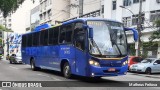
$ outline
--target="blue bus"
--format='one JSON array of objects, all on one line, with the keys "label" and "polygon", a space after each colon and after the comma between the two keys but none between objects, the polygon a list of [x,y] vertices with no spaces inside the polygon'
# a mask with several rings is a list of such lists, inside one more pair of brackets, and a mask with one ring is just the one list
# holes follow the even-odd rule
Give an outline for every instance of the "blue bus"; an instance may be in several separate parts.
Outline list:
[{"label": "blue bus", "polygon": [[22,35],[22,59],[23,63],[28,64],[30,64],[32,69],[35,70],[44,69],[48,69],[62,72],[64,76],[64,77],[69,78],[73,75],[76,75],[89,77],[93,77],[112,76],[125,75],[128,69],[128,46],[127,39],[125,31],[129,30],[133,31],[134,40],[137,41],[138,37],[138,35],[137,30],[130,28],[124,28],[123,24],[121,22],[110,20],[105,19],[87,18],[78,18],[80,19],[70,20],[62,23],[62,24],[55,26],[51,26],[47,24],[46,24],[36,27],[34,31],[26,34]]}]

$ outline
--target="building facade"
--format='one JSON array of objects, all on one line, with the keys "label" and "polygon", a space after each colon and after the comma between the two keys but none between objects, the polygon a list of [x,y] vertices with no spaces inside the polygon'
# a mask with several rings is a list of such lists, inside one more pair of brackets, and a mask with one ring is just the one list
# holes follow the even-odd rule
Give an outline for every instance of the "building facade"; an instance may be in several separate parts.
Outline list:
[{"label": "building facade", "polygon": [[53,25],[55,25],[60,22],[64,20],[65,20],[70,17],[70,0],[40,0],[40,16],[39,14],[40,18],[40,24],[49,23]]},{"label": "building facade", "polygon": [[101,15],[103,15],[101,11],[103,9],[104,12],[104,5],[102,5],[104,0],[57,0],[59,1],[55,0],[40,0],[40,24],[49,23],[53,25],[55,25],[63,21],[64,21],[75,18],[84,17],[104,17]]},{"label": "building facade", "polygon": [[[141,0],[104,0],[104,18],[112,19],[117,20],[124,23],[125,26],[128,27],[136,28],[137,26],[139,10],[139,1]],[[141,41],[144,42],[149,42],[149,38],[155,30],[157,30],[153,25],[154,21],[158,19],[160,19],[160,4],[159,0],[143,0],[142,7],[142,15],[143,27]],[[160,58],[160,45],[158,45],[156,46],[151,48],[146,51],[145,51],[146,49],[147,48],[143,48],[142,51],[143,52],[147,52],[149,58],[150,57],[155,57]],[[127,34],[128,38],[128,42],[130,43],[134,43],[134,41],[131,34]],[[121,8],[120,6],[124,6],[126,8]],[[156,41],[160,42],[159,40]]]},{"label": "building facade", "polygon": [[33,31],[36,26],[39,26],[40,22],[40,17],[39,16],[40,14],[39,5],[35,7],[31,10],[31,17],[30,15],[31,21],[30,19],[31,25],[30,26],[30,30]]}]

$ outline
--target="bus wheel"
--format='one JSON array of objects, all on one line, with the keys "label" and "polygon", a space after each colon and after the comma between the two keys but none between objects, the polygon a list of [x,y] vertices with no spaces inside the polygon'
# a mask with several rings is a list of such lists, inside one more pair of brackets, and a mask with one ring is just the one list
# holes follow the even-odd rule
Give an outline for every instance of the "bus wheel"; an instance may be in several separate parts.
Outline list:
[{"label": "bus wheel", "polygon": [[63,67],[63,74],[65,78],[71,78],[71,72],[70,67],[68,62],[66,62]]},{"label": "bus wheel", "polygon": [[34,71],[37,71],[39,68],[35,66],[35,64],[34,60],[31,60],[30,65],[31,65],[31,69]]}]

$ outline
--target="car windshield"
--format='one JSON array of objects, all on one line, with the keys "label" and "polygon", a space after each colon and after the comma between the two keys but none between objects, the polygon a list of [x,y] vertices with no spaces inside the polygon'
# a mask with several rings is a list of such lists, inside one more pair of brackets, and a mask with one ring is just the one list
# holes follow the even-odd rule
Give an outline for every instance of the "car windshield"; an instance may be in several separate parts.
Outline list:
[{"label": "car windshield", "polygon": [[140,62],[142,63],[151,63],[155,60],[153,59],[144,59],[144,60]]},{"label": "car windshield", "polygon": [[99,54],[107,56],[105,57],[110,56],[108,57],[113,56],[123,56],[127,55],[127,43],[125,32],[122,24],[117,22],[105,21],[87,21],[87,24],[91,27],[93,28],[93,42],[92,42],[93,44],[91,48],[91,51],[89,51],[93,54]]}]

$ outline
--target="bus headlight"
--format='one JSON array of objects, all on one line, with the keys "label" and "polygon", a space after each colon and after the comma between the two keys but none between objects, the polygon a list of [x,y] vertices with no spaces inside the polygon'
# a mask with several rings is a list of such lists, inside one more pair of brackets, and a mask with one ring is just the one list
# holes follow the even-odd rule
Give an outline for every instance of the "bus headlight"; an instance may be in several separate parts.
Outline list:
[{"label": "bus headlight", "polygon": [[89,60],[89,64],[95,66],[100,66],[99,62],[93,60]]},{"label": "bus headlight", "polygon": [[128,60],[124,61],[126,62],[123,62],[122,66],[123,64],[123,66],[128,64]]}]

